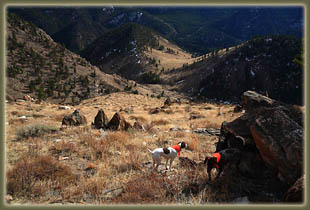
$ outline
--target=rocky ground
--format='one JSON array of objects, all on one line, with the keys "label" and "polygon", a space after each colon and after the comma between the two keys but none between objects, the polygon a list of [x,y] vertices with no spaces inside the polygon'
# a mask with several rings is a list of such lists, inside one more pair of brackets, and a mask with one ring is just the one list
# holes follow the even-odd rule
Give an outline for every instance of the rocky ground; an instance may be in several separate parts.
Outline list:
[{"label": "rocky ground", "polygon": [[[8,102],[6,106],[6,148],[7,202],[11,204],[176,204],[182,204],[265,203],[278,203],[290,201],[300,202],[302,198],[303,180],[299,180],[295,186],[288,190],[302,175],[302,132],[302,111],[299,107],[287,106],[249,91],[244,95],[243,108],[226,104],[196,103],[183,99],[167,99],[124,93],[114,93],[104,96],[85,100],[77,106],[64,106],[43,102],[38,103],[28,98],[14,102]],[[202,163],[205,158],[216,151],[230,147],[239,148],[244,155],[238,167],[229,164],[225,167],[224,172],[218,179],[214,179],[217,172],[216,168],[212,172],[212,180],[208,181],[207,169]],[[176,159],[172,165],[172,170],[166,170],[162,164],[157,171],[152,170],[152,158],[146,148],[151,149],[173,145],[180,141],[185,141],[189,147],[181,152],[181,159]],[[280,124],[274,124],[279,130],[268,130],[268,126],[264,126],[270,119]],[[247,141],[240,145],[235,136],[241,136]],[[190,159],[193,164],[187,164],[183,157]],[[276,137],[285,135],[279,141]],[[297,167],[294,173],[288,173]],[[264,113],[269,115],[265,120]],[[101,114],[96,117],[101,108]],[[294,161],[297,157],[299,161]]]}]

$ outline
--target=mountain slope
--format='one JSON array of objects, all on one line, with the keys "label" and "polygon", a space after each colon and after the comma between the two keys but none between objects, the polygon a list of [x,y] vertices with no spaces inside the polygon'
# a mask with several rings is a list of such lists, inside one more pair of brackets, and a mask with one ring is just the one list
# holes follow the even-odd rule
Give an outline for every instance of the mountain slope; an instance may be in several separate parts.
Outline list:
[{"label": "mountain slope", "polygon": [[108,31],[90,45],[84,50],[79,53],[94,65],[98,66],[101,70],[107,73],[115,73],[134,80],[145,83],[156,83],[160,82],[159,75],[166,70],[179,67],[186,63],[192,63],[194,59],[180,48],[174,45],[151,29],[134,23],[128,23],[130,24],[125,24],[118,28]]},{"label": "mountain slope", "polygon": [[69,51],[63,46],[54,42],[45,32],[30,23],[26,22],[13,14],[8,13],[7,32],[7,87],[6,89],[7,97],[13,99],[22,98],[26,93],[33,97],[59,103],[77,103],[84,99],[108,93],[112,91],[122,90],[127,86],[128,82],[116,75],[109,75],[102,72],[96,67],[89,64],[86,60],[75,54]]},{"label": "mountain slope", "polygon": [[179,90],[193,96],[198,96],[202,98],[221,100],[226,100],[235,102],[239,101],[242,93],[247,90],[254,90],[283,102],[294,104],[303,104],[303,66],[297,61],[302,53],[302,44],[301,40],[288,36],[275,36],[257,37],[234,48],[226,49],[201,57],[198,62],[180,69],[167,73],[166,77],[171,79],[166,81],[175,84],[174,90]]}]

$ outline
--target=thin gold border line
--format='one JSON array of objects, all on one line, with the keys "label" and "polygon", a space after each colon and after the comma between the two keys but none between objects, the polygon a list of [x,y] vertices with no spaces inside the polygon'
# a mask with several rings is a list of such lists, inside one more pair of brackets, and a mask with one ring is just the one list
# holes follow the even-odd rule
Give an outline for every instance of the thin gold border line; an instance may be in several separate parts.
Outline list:
[{"label": "thin gold border line", "polygon": [[182,6],[191,7],[212,6],[221,7],[231,7],[229,6],[235,7],[258,6],[262,7],[277,6],[295,6],[297,5],[306,7],[306,4],[302,2],[294,3],[257,3],[259,2],[253,3],[220,3],[222,2],[216,3],[180,3],[174,4],[176,3],[131,3],[103,3],[80,3],[76,4],[68,3],[30,3],[19,3],[15,1],[16,2],[10,3],[12,2],[4,4],[4,6],[13,6],[15,5],[20,7],[21,6],[48,6],[71,7],[90,6],[88,7],[97,6],[122,6],[126,7],[129,6],[133,7],[138,6],[153,6],[174,7],[178,7]]},{"label": "thin gold border line", "polygon": [[[308,88],[306,81],[308,75],[306,70],[308,65],[307,58],[307,32],[308,28],[306,23],[308,19],[308,13],[305,4],[299,3],[291,3],[287,4],[275,3],[263,3],[259,4],[255,3],[251,3],[245,4],[246,3],[229,4],[218,2],[220,3],[197,4],[193,3],[185,4],[177,4],[177,5],[169,3],[167,4],[160,3],[156,4],[152,3],[148,4],[142,4],[140,3],[136,4],[112,3],[108,3],[98,4],[94,4],[90,3],[86,4],[81,3],[77,5],[58,3],[53,4],[31,3],[23,4],[13,3],[9,3],[4,5],[4,11],[2,17],[4,21],[3,28],[5,29],[6,23],[6,8],[9,6],[15,6],[13,5],[22,6],[50,6],[69,7],[90,6],[88,7],[97,6],[111,6],[109,5],[118,6],[145,6],[170,6],[170,5],[175,7],[180,6],[198,7],[199,6],[216,6],[220,7],[231,6],[256,6],[254,5],[266,7],[271,6],[303,6],[304,10],[304,54],[305,56],[304,61],[305,65],[304,84],[304,105],[307,105],[308,98],[306,92]],[[279,204],[256,204],[240,206],[225,204],[221,204],[221,207],[263,207],[266,205],[269,207],[273,205],[277,205],[274,207],[279,207],[280,203]],[[4,56],[0,59],[3,60],[3,66],[5,70],[6,64],[6,54],[5,50],[6,48],[6,44],[5,40],[6,30],[3,31],[4,36],[2,41],[3,45],[2,51]],[[303,207],[307,202],[307,188],[305,187],[304,193],[305,197]],[[302,207],[299,204],[295,205],[284,204],[286,205],[282,207]],[[305,127],[306,129],[308,119],[307,112],[305,108]],[[198,207],[215,207],[209,204],[207,205],[198,205]],[[127,205],[112,205],[111,207],[128,207]],[[131,204],[129,207],[145,207],[145,205],[141,205],[137,206]],[[4,86],[5,88],[5,73],[3,73],[4,77],[2,78],[4,81],[1,87]],[[45,205],[34,205],[33,207],[39,207],[43,206],[50,207]],[[172,207],[183,207],[183,203],[181,206],[177,204]],[[1,94],[2,98],[7,94],[5,93]],[[86,206],[82,205],[82,207],[94,207],[92,206]],[[153,207],[162,207],[159,205],[155,205]],[[305,131],[305,139],[308,137]],[[307,168],[306,161],[305,162],[305,169]],[[148,205],[146,207],[152,207],[153,205]],[[307,154],[305,151],[306,148],[304,148],[304,153]],[[81,207],[79,205],[73,207]],[[305,147],[307,144],[305,140]],[[62,207],[66,207],[68,206],[63,206],[59,205]],[[99,207],[106,207],[104,205]],[[5,124],[4,126],[4,132],[5,130]],[[190,207],[196,207],[195,205]],[[3,164],[1,167],[4,168]],[[217,207],[220,205],[215,205]],[[110,205],[106,206],[110,207]],[[166,205],[162,206],[165,207]],[[4,99],[5,102],[5,96]],[[304,177],[307,178],[307,176]],[[59,207],[58,206],[53,207]]]}]

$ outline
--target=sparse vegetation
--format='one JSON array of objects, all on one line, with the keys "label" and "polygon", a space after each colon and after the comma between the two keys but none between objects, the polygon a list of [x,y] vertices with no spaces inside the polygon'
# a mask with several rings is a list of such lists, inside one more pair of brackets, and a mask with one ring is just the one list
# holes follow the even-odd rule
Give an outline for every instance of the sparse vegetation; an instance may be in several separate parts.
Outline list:
[{"label": "sparse vegetation", "polygon": [[[206,142],[214,142],[213,138],[186,132],[184,130],[170,131],[170,128],[180,127],[190,129],[188,123],[188,117],[176,110],[182,110],[189,105],[183,104],[170,107],[171,112],[168,119],[166,111],[160,112],[155,115],[148,114],[149,107],[162,105],[162,101],[158,99],[135,94],[136,100],[132,100],[133,95],[122,92],[96,98],[95,101],[88,99],[78,106],[91,122],[98,110],[94,107],[92,103],[109,103],[103,108],[109,119],[118,105],[135,106],[135,114],[122,112],[125,118],[130,123],[138,122],[143,125],[145,131],[132,130],[128,131],[105,131],[104,135],[100,131],[90,128],[90,124],[84,126],[58,129],[63,118],[70,112],[66,110],[60,110],[53,104],[37,104],[29,102],[8,106],[7,118],[10,123],[7,129],[7,142],[8,160],[7,171],[8,183],[7,188],[9,194],[13,196],[14,202],[25,201],[32,203],[78,203],[82,201],[89,204],[117,204],[142,203],[165,204],[169,203],[178,204],[184,203],[184,198],[192,200],[190,196],[185,196],[186,186],[190,186],[197,179],[203,179],[203,174],[193,174],[178,167],[178,159],[173,164],[173,168],[177,170],[176,174],[170,171],[168,176],[152,171],[149,165],[151,158],[146,148],[153,148],[172,145],[183,139],[190,147],[180,155],[202,161],[203,157],[198,155],[200,151],[209,152],[215,149],[214,145],[206,146]],[[31,111],[27,120],[19,123],[12,121],[23,115],[23,110]],[[200,110],[201,105],[192,107],[191,112]],[[190,120],[191,124],[199,123],[199,119]],[[210,119],[214,119],[209,109],[204,112],[210,114]],[[44,124],[36,123],[42,119],[46,120]],[[45,118],[33,117],[39,114]],[[223,113],[230,111],[223,109]],[[59,126],[53,126],[56,122]]]},{"label": "sparse vegetation", "polygon": [[154,84],[161,83],[161,80],[159,75],[155,73],[151,72],[147,72],[145,73],[141,76],[141,79],[144,84],[145,83]]},{"label": "sparse vegetation", "polygon": [[77,178],[72,172],[72,170],[70,166],[57,162],[53,157],[48,155],[42,156],[38,156],[33,158],[25,155],[19,159],[16,164],[13,168],[7,171],[7,189],[8,193],[16,197],[33,200],[36,200],[41,197],[46,196],[47,192],[53,193],[60,194],[64,188],[75,182]]},{"label": "sparse vegetation", "polygon": [[39,137],[44,135],[45,134],[50,133],[54,133],[58,131],[59,130],[56,126],[52,126],[43,124],[31,124],[33,125],[28,125],[24,127],[19,128],[16,132],[16,136],[17,140],[21,140],[30,138],[31,137]]}]

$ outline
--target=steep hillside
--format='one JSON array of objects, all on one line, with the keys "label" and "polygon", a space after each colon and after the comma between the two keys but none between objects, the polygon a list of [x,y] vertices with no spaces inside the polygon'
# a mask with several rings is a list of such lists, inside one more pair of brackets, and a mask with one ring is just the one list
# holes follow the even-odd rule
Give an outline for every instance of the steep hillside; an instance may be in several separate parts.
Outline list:
[{"label": "steep hillside", "polygon": [[176,84],[174,89],[183,91],[190,95],[197,96],[204,98],[229,101],[238,102],[242,93],[247,90],[253,90],[287,103],[296,104],[303,104],[303,67],[298,61],[302,52],[302,42],[294,37],[284,36],[275,36],[257,37],[235,48],[229,48],[200,57],[198,62],[180,69],[171,72],[166,75],[170,84]]},{"label": "steep hillside", "polygon": [[162,20],[153,16],[142,10],[142,8],[124,7],[102,6],[104,7],[34,7],[13,7],[9,8],[9,11],[16,13],[28,21],[32,22],[44,30],[57,42],[64,43],[66,47],[74,52],[82,51],[88,45],[104,34],[106,32],[114,28],[117,28],[124,24],[132,22],[138,23],[145,26],[148,26],[159,32],[167,34],[174,34],[174,29]]},{"label": "steep hillside", "polygon": [[32,24],[24,21],[13,14],[8,14],[7,25],[7,84],[6,91],[8,99],[22,98],[26,94],[39,99],[51,101],[59,103],[77,103],[84,99],[116,91],[122,90],[128,85],[127,81],[116,75],[109,75],[102,72],[96,67],[92,66],[83,58],[69,51],[63,46],[54,42],[46,33]]},{"label": "steep hillside", "polygon": [[69,8],[60,7],[36,8],[26,7],[20,8],[12,6],[11,10],[37,25],[48,33],[55,40],[60,43],[64,43],[71,50],[76,52],[83,49],[94,40],[98,38],[109,29],[121,27],[121,25],[133,22],[149,27],[161,33],[167,39],[174,42],[183,49],[196,54],[204,54],[217,49],[236,45],[251,38],[256,35],[261,35],[278,34],[302,36],[303,32],[303,11],[302,7],[214,7],[210,6],[206,7],[117,7],[110,6],[106,7],[75,7]]},{"label": "steep hillside", "polygon": [[130,24],[125,24],[118,28],[109,31],[95,41],[79,54],[89,60],[94,65],[99,67],[103,71],[107,73],[115,73],[142,83],[160,83],[160,74],[166,70],[167,70],[179,67],[186,63],[192,63],[194,59],[191,56],[191,54],[185,52],[162,37],[157,33],[151,29],[134,23],[128,23]]}]

